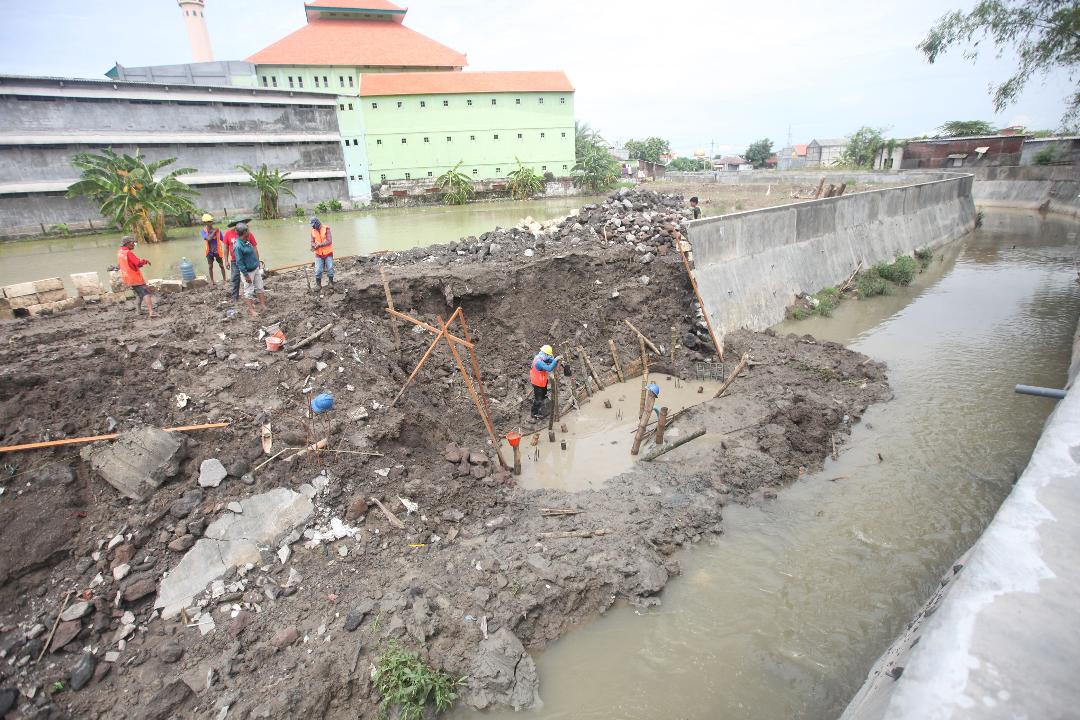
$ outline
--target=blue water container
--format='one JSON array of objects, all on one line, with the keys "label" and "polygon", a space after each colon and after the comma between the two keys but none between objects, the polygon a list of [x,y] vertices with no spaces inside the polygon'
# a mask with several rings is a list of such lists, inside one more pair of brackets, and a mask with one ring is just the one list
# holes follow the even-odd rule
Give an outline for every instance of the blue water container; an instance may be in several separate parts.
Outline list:
[{"label": "blue water container", "polygon": [[180,260],[179,266],[182,282],[186,284],[195,280],[195,271],[191,262],[185,257]]}]

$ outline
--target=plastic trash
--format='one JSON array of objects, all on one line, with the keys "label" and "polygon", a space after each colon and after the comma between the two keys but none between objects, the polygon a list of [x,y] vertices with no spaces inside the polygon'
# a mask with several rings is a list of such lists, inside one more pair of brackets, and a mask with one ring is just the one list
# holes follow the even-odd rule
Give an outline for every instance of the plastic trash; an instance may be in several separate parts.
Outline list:
[{"label": "plastic trash", "polygon": [[322,393],[311,399],[311,408],[317,415],[328,411],[332,408],[334,403],[333,396],[329,393]]}]

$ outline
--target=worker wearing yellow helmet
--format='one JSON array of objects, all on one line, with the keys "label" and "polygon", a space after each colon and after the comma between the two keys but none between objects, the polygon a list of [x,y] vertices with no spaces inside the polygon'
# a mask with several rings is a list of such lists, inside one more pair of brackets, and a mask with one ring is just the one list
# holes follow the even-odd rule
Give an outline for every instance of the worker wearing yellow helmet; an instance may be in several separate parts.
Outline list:
[{"label": "worker wearing yellow helmet", "polygon": [[531,415],[533,419],[539,419],[543,417],[543,406],[546,399],[549,379],[549,373],[555,369],[561,359],[561,356],[553,356],[553,348],[549,345],[544,345],[533,359],[530,370],[530,379],[534,393]]},{"label": "worker wearing yellow helmet", "polygon": [[204,225],[201,231],[201,235],[204,241],[204,250],[208,265],[208,273],[211,286],[215,285],[214,276],[214,266],[215,260],[220,268],[223,284],[225,281],[225,268],[223,264],[224,252],[225,252],[222,232],[214,226],[214,217],[208,213],[204,213],[201,218]]}]

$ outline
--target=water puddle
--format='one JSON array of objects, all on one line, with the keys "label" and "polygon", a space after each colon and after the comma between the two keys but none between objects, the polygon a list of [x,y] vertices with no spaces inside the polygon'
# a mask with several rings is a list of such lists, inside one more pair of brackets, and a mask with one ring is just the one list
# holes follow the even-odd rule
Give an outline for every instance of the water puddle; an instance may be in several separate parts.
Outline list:
[{"label": "water puddle", "polygon": [[[522,441],[522,473],[518,485],[528,489],[551,488],[573,491],[596,489],[606,480],[630,469],[635,461],[653,448],[653,433],[649,432],[636,457],[630,454],[639,415],[641,392],[640,377],[626,382],[608,386],[556,424],[554,442],[549,442],[546,429],[524,437]],[[682,380],[668,374],[650,374],[650,382],[655,382],[660,388],[653,415],[654,422],[660,407],[667,407],[669,416],[710,399],[722,383],[714,380]],[[665,441],[669,442],[680,437],[682,430],[677,421],[665,433]],[[561,432],[559,425],[566,425],[566,432]]]}]

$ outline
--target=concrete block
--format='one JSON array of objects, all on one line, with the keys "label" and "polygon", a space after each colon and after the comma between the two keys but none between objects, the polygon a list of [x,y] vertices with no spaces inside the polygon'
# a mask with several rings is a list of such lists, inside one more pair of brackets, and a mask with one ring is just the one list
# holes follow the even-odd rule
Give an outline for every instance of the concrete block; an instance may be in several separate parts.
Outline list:
[{"label": "concrete block", "polygon": [[61,300],[33,305],[26,308],[26,309],[32,317],[51,314],[68,310],[83,304],[82,298],[66,298]]},{"label": "concrete block", "polygon": [[62,278],[56,277],[39,280],[33,282],[36,293],[42,293],[64,289]]},{"label": "concrete block", "polygon": [[158,279],[149,280],[147,284],[156,290],[164,294],[169,294],[181,292],[184,288],[183,284],[180,280]]},{"label": "concrete block", "polygon": [[104,291],[98,272],[87,272],[85,273],[72,273],[70,277],[76,289],[76,293],[81,297],[96,296],[102,295]]},{"label": "concrete block", "polygon": [[33,282],[25,282],[7,286],[3,288],[5,298],[13,298],[36,294],[36,290]]},{"label": "concrete block", "polygon": [[31,306],[40,304],[41,302],[37,293],[26,294],[7,298],[11,309],[18,309],[27,308]]},{"label": "concrete block", "polygon": [[39,291],[38,296],[41,303],[52,303],[68,299],[67,291],[62,287],[57,290]]},{"label": "concrete block", "polygon": [[182,284],[187,289],[201,288],[208,286],[209,282],[206,276],[198,276],[189,282]]},{"label": "concrete block", "polygon": [[0,308],[0,321],[9,320],[15,320],[15,315],[13,311],[9,309],[4,308]]},{"label": "concrete block", "polygon": [[117,440],[107,445],[86,447],[80,453],[84,460],[89,462],[93,470],[125,497],[140,501],[148,498],[167,478],[175,476],[179,472],[183,443],[181,435],[147,427],[121,433]]}]

